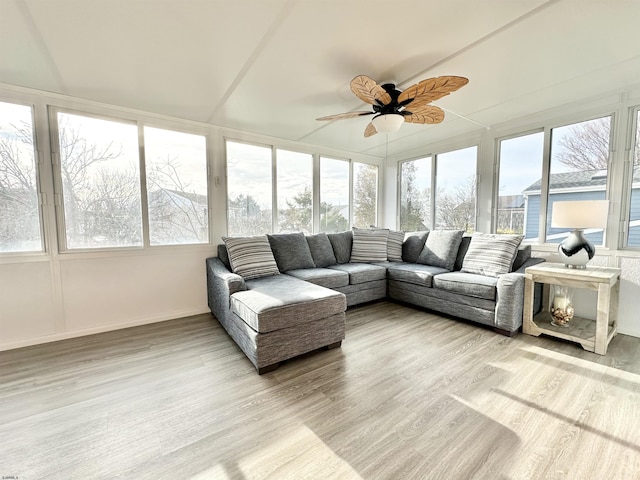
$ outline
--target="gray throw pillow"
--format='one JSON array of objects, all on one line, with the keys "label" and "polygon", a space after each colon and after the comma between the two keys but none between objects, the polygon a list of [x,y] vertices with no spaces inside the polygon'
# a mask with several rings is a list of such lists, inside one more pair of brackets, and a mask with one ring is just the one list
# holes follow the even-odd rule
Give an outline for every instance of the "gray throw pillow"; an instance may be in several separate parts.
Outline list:
[{"label": "gray throw pillow", "polygon": [[267,237],[280,272],[285,272],[289,270],[309,268],[314,268],[315,266],[307,241],[303,233],[291,233],[287,234],[268,234]]},{"label": "gray throw pillow", "polygon": [[331,233],[327,234],[333,248],[336,259],[339,264],[347,263],[350,262],[353,238],[351,230],[339,233]]},{"label": "gray throw pillow", "polygon": [[429,231],[418,231],[414,232],[406,232],[402,248],[402,260],[406,262],[415,263],[423,250]]},{"label": "gray throw pillow", "polygon": [[524,237],[523,235],[501,234],[486,234],[477,232],[472,235],[471,241],[467,252],[464,258],[461,272],[472,273],[494,277],[510,272],[520,244]]},{"label": "gray throw pillow", "polygon": [[417,260],[417,263],[444,268],[451,271],[454,267],[457,254],[462,238],[464,232],[461,230],[434,230],[429,233],[424,247]]},{"label": "gray throw pillow", "polygon": [[258,236],[254,237],[222,237],[227,248],[230,262],[233,272],[241,276],[245,279],[250,279],[279,274],[280,273],[276,264],[273,254],[266,236]]},{"label": "gray throw pillow", "polygon": [[318,233],[320,234],[305,236],[312,256],[315,266],[319,268],[337,264],[337,261],[331,243],[326,233]]}]

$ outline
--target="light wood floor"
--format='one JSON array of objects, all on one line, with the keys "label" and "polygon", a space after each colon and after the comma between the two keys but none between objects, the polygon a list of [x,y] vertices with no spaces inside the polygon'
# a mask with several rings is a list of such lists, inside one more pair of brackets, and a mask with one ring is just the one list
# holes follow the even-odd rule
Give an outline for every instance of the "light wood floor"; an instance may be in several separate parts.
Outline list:
[{"label": "light wood floor", "polygon": [[522,334],[510,339],[487,329],[396,304],[383,302],[348,310],[346,339],[341,349],[319,352],[288,362],[272,373],[260,376],[210,314],[0,353],[0,476],[16,476],[21,480],[44,479],[312,479],[598,479],[640,479],[640,339],[620,335],[613,340],[605,357],[586,352],[576,345]]}]

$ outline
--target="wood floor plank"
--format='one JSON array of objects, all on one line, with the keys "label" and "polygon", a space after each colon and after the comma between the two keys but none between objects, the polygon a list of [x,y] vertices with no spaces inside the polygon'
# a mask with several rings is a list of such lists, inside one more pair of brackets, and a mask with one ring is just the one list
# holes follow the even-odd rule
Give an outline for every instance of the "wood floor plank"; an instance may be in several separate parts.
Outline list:
[{"label": "wood floor plank", "polygon": [[640,479],[640,339],[619,335],[611,342],[606,357],[584,351],[580,346],[554,339],[521,335],[509,338],[473,324],[390,302],[379,302],[348,310],[346,338],[340,349],[315,352],[284,363],[276,370],[259,377],[247,359],[210,314],[197,316],[0,353],[0,475],[31,479],[264,479],[544,479]]}]

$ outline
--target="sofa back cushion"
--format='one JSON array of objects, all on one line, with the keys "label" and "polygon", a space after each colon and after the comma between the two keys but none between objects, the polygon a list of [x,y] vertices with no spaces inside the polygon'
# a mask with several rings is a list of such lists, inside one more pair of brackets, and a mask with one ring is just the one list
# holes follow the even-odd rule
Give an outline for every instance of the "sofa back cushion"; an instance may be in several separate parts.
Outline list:
[{"label": "sofa back cushion", "polygon": [[520,244],[524,235],[500,234],[488,234],[476,232],[472,236],[467,253],[464,258],[461,272],[477,274],[494,277],[510,272]]},{"label": "sofa back cushion", "polygon": [[452,271],[455,265],[457,255],[461,242],[463,234],[463,230],[434,230],[429,233],[424,247],[417,260],[417,263],[439,267]]},{"label": "sofa back cushion", "polygon": [[406,232],[402,246],[402,261],[406,262],[415,263],[423,250],[429,231],[417,231],[415,232]]},{"label": "sofa back cushion", "polygon": [[460,271],[466,254],[468,250],[471,239],[471,235],[464,234],[461,240],[460,246],[457,255],[453,271]]},{"label": "sofa back cushion", "polygon": [[352,249],[350,258],[350,262],[355,263],[368,263],[383,262],[387,260],[387,242],[389,234],[389,229],[361,229],[353,227],[353,238]]},{"label": "sofa back cushion", "polygon": [[266,236],[257,236],[255,237],[222,237],[227,249],[231,267],[233,272],[241,276],[245,279],[250,279],[280,274],[267,238]]},{"label": "sofa back cushion", "polygon": [[286,234],[268,234],[267,237],[280,272],[285,272],[289,270],[309,268],[314,268],[315,264],[306,239],[303,233],[290,233]]},{"label": "sofa back cushion", "polygon": [[224,244],[219,244],[217,247],[217,255],[218,257],[222,262],[228,270],[232,271],[232,269],[227,249],[225,244],[223,243]]},{"label": "sofa back cushion", "polygon": [[326,233],[320,233],[315,235],[310,235],[306,237],[307,242],[314,262],[315,266],[319,268],[337,264],[337,261],[331,243]]},{"label": "sofa back cushion", "polygon": [[516,255],[511,271],[518,270],[525,262],[531,258],[531,245],[529,244],[523,245],[521,244],[517,251]]},{"label": "sofa back cushion", "polygon": [[338,264],[350,262],[353,238],[351,231],[346,231],[344,232],[327,234],[333,249]]}]

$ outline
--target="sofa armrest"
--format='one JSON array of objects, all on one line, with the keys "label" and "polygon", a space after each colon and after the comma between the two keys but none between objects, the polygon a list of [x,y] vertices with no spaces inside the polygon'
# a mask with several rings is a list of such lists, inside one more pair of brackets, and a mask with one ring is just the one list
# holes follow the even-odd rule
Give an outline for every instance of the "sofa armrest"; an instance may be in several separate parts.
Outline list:
[{"label": "sofa armrest", "polygon": [[225,319],[230,309],[230,296],[235,292],[247,290],[246,284],[241,276],[229,271],[220,259],[216,257],[206,258],[208,305],[214,315],[219,319]]},{"label": "sofa armrest", "polygon": [[[495,316],[496,328],[510,332],[514,332],[522,326],[523,316],[524,288],[524,274],[527,267],[541,263],[545,261],[543,258],[531,257],[517,270],[513,272],[499,276],[497,286],[497,298]],[[534,300],[534,311],[538,312],[541,307],[542,294],[541,289],[536,289]]]}]

